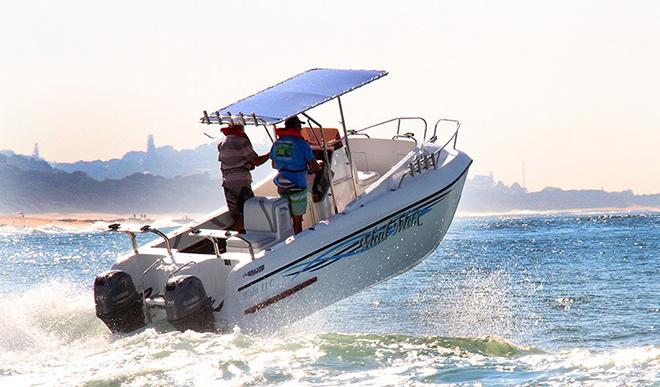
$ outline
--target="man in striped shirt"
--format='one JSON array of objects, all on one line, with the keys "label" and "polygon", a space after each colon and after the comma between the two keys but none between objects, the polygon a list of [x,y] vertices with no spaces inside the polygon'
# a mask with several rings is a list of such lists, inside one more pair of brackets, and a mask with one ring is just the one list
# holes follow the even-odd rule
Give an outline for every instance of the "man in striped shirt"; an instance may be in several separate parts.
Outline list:
[{"label": "man in striped shirt", "polygon": [[244,224],[243,219],[243,206],[246,201],[255,196],[251,188],[252,179],[250,171],[268,160],[269,154],[260,156],[255,152],[247,135],[245,134],[243,125],[235,124],[221,129],[226,138],[218,144],[218,150],[219,153],[218,160],[221,164],[222,180],[222,184],[225,193],[225,197],[229,210],[234,222],[228,229],[241,232]]}]

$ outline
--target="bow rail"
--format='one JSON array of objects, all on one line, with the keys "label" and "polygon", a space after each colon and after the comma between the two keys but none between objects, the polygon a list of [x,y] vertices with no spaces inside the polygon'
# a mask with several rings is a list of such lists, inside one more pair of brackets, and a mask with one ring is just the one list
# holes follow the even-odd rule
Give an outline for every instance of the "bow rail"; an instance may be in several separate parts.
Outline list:
[{"label": "bow rail", "polygon": [[400,179],[397,185],[391,188],[392,191],[397,190],[400,188],[406,176],[414,176],[432,168],[437,170],[441,152],[453,141],[452,149],[456,150],[458,134],[461,125],[458,120],[441,118],[434,125],[433,135],[429,140],[429,142],[434,143],[437,139],[437,130],[439,125],[443,122],[455,123],[455,129],[453,133],[446,143],[432,153],[428,153],[423,147],[418,153],[414,155],[411,161],[401,173]]}]

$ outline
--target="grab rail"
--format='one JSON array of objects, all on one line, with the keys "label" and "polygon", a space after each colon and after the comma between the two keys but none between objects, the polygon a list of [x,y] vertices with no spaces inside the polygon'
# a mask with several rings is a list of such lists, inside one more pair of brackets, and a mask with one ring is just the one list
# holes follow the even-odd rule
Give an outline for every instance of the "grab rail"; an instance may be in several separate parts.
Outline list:
[{"label": "grab rail", "polygon": [[441,152],[453,141],[453,149],[456,149],[458,133],[461,125],[458,120],[441,118],[435,123],[434,128],[433,135],[429,140],[429,142],[435,142],[437,139],[437,131],[438,125],[442,122],[450,122],[455,123],[456,127],[452,135],[444,145],[430,154],[428,153],[422,148],[422,155],[414,154],[412,161],[408,164],[407,168],[403,173],[396,187],[391,189],[393,191],[400,188],[406,176],[413,176],[422,172],[422,171],[430,169],[430,165],[436,170],[438,164]]},{"label": "grab rail", "polygon": [[185,268],[193,265],[197,263],[194,261],[190,261],[182,265],[168,275],[168,280],[174,275],[179,272],[183,269]]},{"label": "grab rail", "polygon": [[444,145],[440,149],[444,149],[453,139],[454,141],[453,148],[456,149],[457,138],[458,134],[461,124],[458,120],[441,118],[435,123],[434,127],[433,136],[429,140],[429,142],[435,142],[437,139],[437,131],[438,125],[442,122],[453,122],[456,126],[454,133]]},{"label": "grab rail", "polygon": [[352,130],[348,130],[347,133],[348,136],[355,135],[361,135],[367,137],[368,139],[372,138],[366,133],[361,133],[356,130],[350,129]]},{"label": "grab rail", "polygon": [[[149,307],[147,303],[147,296],[144,289],[144,278],[148,272],[152,270],[157,264],[164,263],[164,257],[160,257],[160,258],[153,262],[141,275],[140,280],[142,292],[142,300],[147,312],[145,314],[149,323],[153,322],[152,321],[151,314]],[[185,268],[197,263],[193,261],[190,261],[180,266],[172,272],[168,274],[167,279],[171,278],[175,274]]]},{"label": "grab rail", "polygon": [[168,253],[168,255],[172,261],[172,262],[176,264],[177,263],[175,260],[172,252],[171,243],[169,239],[164,233],[157,229],[153,228],[149,225],[146,225],[139,229],[143,233],[149,232],[155,234],[159,236],[164,240],[166,249]]},{"label": "grab rail", "polygon": [[197,236],[204,237],[212,242],[217,257],[220,257],[220,249],[217,242],[217,239],[223,240],[234,239],[238,239],[242,241],[247,244],[250,255],[252,260],[255,260],[254,250],[251,242],[242,236],[236,231],[224,230],[198,229],[190,232],[189,234],[192,236]]},{"label": "grab rail", "polygon": [[[174,258],[169,238],[161,231],[148,225],[146,225],[138,229],[124,228],[123,229],[119,223],[113,223],[108,226],[108,232],[121,232],[130,236],[132,248],[135,254],[139,254],[137,245],[136,236],[137,233],[147,233],[147,232],[155,234],[161,237],[164,241],[168,256],[174,265],[178,265]],[[142,293],[142,297],[143,305],[147,306],[144,285],[144,279],[147,273],[153,269],[158,264],[164,263],[164,256],[161,256],[153,262],[147,269],[143,271],[140,277],[140,282]],[[150,313],[146,313],[146,316],[149,322],[151,322],[151,317]],[[178,268],[175,272],[186,266],[188,264],[185,264]]]},{"label": "grab rail", "polygon": [[138,229],[126,228],[127,227],[122,228],[121,224],[117,223],[113,223],[108,226],[108,232],[120,232],[126,234],[130,237],[132,248],[135,254],[139,254],[137,245],[136,236],[137,233],[146,233],[148,232],[153,233],[159,236],[164,240],[167,253],[172,262],[176,264],[176,262],[173,255],[170,241],[166,234],[155,228],[153,228],[149,225],[145,225]]},{"label": "grab rail", "polygon": [[408,132],[407,132],[403,134],[397,134],[392,137],[393,140],[399,138],[412,139],[416,146],[418,144],[417,140],[414,136],[414,133]]},{"label": "grab rail", "polygon": [[[144,286],[144,278],[148,272],[152,270],[156,265],[160,263],[164,263],[164,257],[161,257],[155,261],[141,274],[140,281],[142,293],[142,297],[143,305],[147,306],[146,300],[146,296]],[[151,323],[152,322],[151,315],[149,311],[149,308],[147,308],[147,313],[145,314],[149,323]]]},{"label": "grab rail", "polygon": [[136,232],[142,232],[137,230],[120,229],[121,225],[118,223],[113,223],[108,226],[108,232],[120,232],[125,234],[129,236],[130,237],[132,249],[135,254],[139,254],[137,242],[136,237]]},{"label": "grab rail", "polygon": [[426,138],[428,125],[426,120],[421,117],[398,117],[394,118],[357,130],[353,130],[348,133],[353,135],[360,134],[360,132],[379,126],[394,122],[397,122],[397,130],[396,134],[397,136],[401,135],[400,130],[401,132],[401,122],[404,121],[414,121],[412,120],[422,121],[424,125],[424,132],[423,139],[425,142]]}]

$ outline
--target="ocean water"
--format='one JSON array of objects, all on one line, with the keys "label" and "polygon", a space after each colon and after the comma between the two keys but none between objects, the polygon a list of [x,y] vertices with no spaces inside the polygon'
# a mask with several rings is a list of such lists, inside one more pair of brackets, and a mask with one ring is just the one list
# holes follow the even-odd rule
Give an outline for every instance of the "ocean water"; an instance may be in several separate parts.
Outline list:
[{"label": "ocean water", "polygon": [[660,385],[660,213],[640,213],[456,218],[441,246],[415,269],[332,306],[270,337],[253,337],[237,331],[223,335],[148,328],[132,335],[112,335],[94,315],[92,284],[95,274],[108,268],[118,254],[131,248],[125,236],[92,231],[70,231],[53,228],[32,230],[0,227],[0,385],[172,386],[181,385],[438,385]]}]

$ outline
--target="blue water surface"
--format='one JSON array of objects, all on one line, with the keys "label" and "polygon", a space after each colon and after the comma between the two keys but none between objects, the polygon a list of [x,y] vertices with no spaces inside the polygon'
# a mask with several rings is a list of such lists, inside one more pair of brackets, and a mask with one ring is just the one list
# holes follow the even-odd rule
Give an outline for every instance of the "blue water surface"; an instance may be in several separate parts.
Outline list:
[{"label": "blue water surface", "polygon": [[[579,347],[600,348],[660,343],[660,214],[607,214],[601,215],[540,216],[457,218],[439,249],[413,270],[336,306],[347,317],[346,322],[336,321],[344,330],[355,329],[377,332],[397,331],[412,334],[438,334],[467,336],[498,335],[547,349],[559,349]],[[371,303],[378,306],[364,311],[363,305]]]},{"label": "blue water surface", "polygon": [[[77,374],[82,384],[95,381],[124,384],[197,384],[200,380],[187,378],[206,358],[212,359],[213,379],[252,384],[289,382],[333,385],[345,379],[354,383],[388,385],[388,379],[412,384],[459,383],[515,384],[660,384],[660,213],[622,213],[608,214],[478,217],[456,217],[443,243],[426,260],[412,270],[325,309],[290,329],[311,335],[297,341],[284,340],[278,350],[298,360],[280,368],[256,372],[255,359],[268,355],[250,347],[249,338],[233,338],[228,348],[250,359],[225,362],[207,345],[209,338],[187,345],[195,348],[198,366],[173,373],[165,370],[150,372],[125,371],[121,376],[100,375],[98,369],[79,370],[60,365],[66,379]],[[123,235],[98,232],[45,232],[34,230],[0,235],[0,294],[7,299],[29,301],[34,288],[48,286],[59,292],[58,282],[80,289],[81,313],[90,325],[93,320],[92,285],[95,274],[108,269],[119,253],[131,250],[128,238]],[[7,369],[0,368],[0,377],[15,378],[50,374],[49,366],[37,362],[22,370],[29,361],[18,354],[1,358]],[[167,345],[158,336],[143,337],[144,346]],[[14,342],[6,337],[0,341],[6,354],[18,350]],[[75,334],[58,332],[57,337],[66,336],[65,346],[76,342]],[[322,352],[321,357],[297,358],[305,350]],[[92,338],[109,337],[101,323]],[[374,370],[394,375],[381,382]],[[48,356],[66,358],[57,347]],[[14,336],[32,332],[31,327],[22,327]],[[15,326],[22,317],[7,321],[7,326]],[[176,340],[194,340],[183,333]],[[35,320],[63,318],[57,314]],[[490,342],[507,344],[490,348]],[[108,338],[108,346],[120,345]],[[152,238],[141,236],[141,244]]]}]

